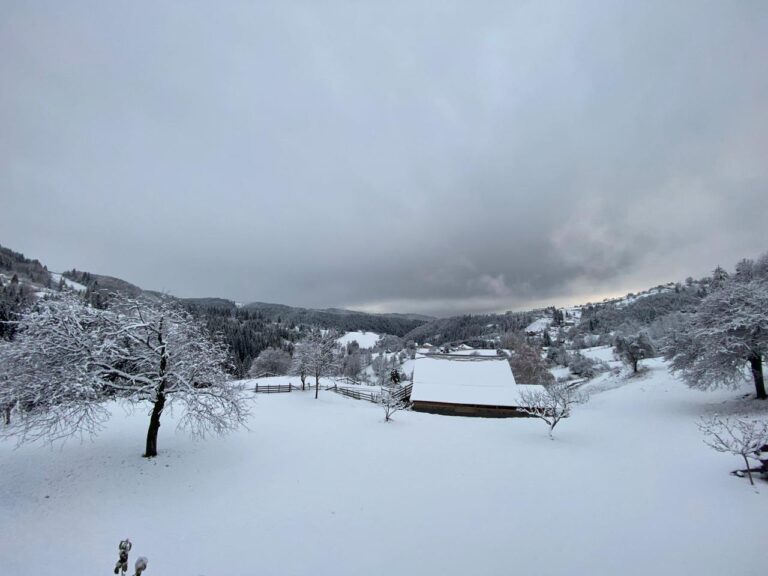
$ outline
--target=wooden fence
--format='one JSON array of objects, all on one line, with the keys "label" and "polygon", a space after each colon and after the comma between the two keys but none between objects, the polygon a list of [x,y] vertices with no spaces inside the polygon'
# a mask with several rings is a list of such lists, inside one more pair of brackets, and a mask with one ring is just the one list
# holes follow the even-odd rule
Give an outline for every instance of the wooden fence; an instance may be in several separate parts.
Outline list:
[{"label": "wooden fence", "polygon": [[[375,403],[381,402],[382,398],[382,394],[379,392],[370,392],[355,389],[336,386],[327,388],[327,389],[347,397],[359,400],[364,400]],[[409,399],[412,391],[412,384],[409,383],[408,385],[393,392],[393,396],[395,399],[404,401]]]},{"label": "wooden fence", "polygon": [[254,393],[288,393],[297,388],[290,383],[286,385],[262,385],[256,384],[254,388]]}]

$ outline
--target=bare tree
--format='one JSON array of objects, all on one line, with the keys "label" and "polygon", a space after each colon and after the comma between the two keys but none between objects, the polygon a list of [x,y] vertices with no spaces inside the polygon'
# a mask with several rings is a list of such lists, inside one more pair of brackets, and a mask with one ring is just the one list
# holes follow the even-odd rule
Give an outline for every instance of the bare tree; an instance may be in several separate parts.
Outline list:
[{"label": "bare tree", "polygon": [[587,394],[575,386],[564,383],[554,383],[547,386],[535,387],[521,390],[520,394],[521,404],[518,408],[519,411],[542,420],[549,426],[549,436],[553,439],[553,431],[561,419],[569,417],[574,405],[585,403],[588,399]]},{"label": "bare tree", "polygon": [[743,458],[750,483],[754,485],[749,459],[759,460],[758,455],[764,446],[768,445],[768,421],[749,420],[740,418],[733,419],[729,418],[721,418],[716,415],[710,418],[701,420],[698,425],[700,430],[706,435],[705,443],[718,452],[734,454]]},{"label": "bare tree", "polygon": [[225,344],[210,338],[203,327],[186,312],[167,300],[112,298],[110,310],[96,309],[73,295],[62,294],[59,298],[42,301],[22,319],[17,339],[0,349],[0,362],[8,382],[0,391],[0,404],[12,404],[17,417],[4,433],[18,435],[21,441],[43,438],[53,439],[98,432],[108,417],[107,400],[122,400],[131,403],[149,402],[152,406],[144,456],[157,456],[157,441],[161,416],[166,406],[176,404],[183,408],[179,426],[201,436],[207,433],[223,433],[242,424],[247,414],[239,385],[231,383],[224,369],[228,362]]},{"label": "bare tree", "polygon": [[[294,353],[294,369],[315,378],[315,399],[319,397],[319,377],[336,375],[339,369],[339,359],[337,353],[339,346],[337,342],[338,335],[334,331],[329,331],[324,334],[318,332],[311,335],[308,339],[296,346]],[[302,377],[302,388],[305,382]]]},{"label": "bare tree", "polygon": [[381,403],[384,409],[386,422],[391,421],[394,413],[407,407],[409,403],[401,383],[403,376],[397,368],[393,368],[390,372],[388,386],[383,386],[381,393]]}]

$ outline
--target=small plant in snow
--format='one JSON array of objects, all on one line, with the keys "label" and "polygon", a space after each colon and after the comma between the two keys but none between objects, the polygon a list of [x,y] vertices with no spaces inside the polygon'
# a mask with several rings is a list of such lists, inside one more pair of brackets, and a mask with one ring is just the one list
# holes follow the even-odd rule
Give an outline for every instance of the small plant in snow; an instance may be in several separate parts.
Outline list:
[{"label": "small plant in snow", "polygon": [[560,420],[569,416],[573,405],[585,403],[588,399],[588,395],[574,386],[566,383],[557,382],[544,387],[531,390],[524,390],[520,392],[521,404],[519,411],[542,420],[549,425],[549,437],[553,439],[553,431]]},{"label": "small plant in snow", "polygon": [[705,443],[718,452],[729,453],[742,457],[746,465],[746,471],[751,484],[754,485],[749,459],[759,460],[758,456],[764,446],[768,445],[768,421],[749,420],[740,418],[733,419],[729,418],[721,418],[716,415],[712,417],[701,420],[698,425],[700,430],[706,435]]},{"label": "small plant in snow", "polygon": [[385,421],[388,422],[392,420],[392,415],[396,412],[407,407],[408,403],[404,394],[404,390],[400,385],[402,377],[398,370],[395,368],[390,371],[390,386],[382,387],[381,401],[385,414]]}]

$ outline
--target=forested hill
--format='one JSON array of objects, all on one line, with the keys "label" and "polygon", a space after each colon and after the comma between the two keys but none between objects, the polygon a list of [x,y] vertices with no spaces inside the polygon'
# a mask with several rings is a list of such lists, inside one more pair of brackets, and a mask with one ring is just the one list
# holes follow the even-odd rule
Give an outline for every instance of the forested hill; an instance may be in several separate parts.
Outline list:
[{"label": "forested hill", "polygon": [[415,328],[404,336],[404,340],[412,340],[421,344],[428,342],[435,345],[458,342],[465,342],[475,346],[483,347],[492,346],[507,332],[511,331],[515,332],[521,331],[529,324],[542,315],[544,311],[530,311],[528,312],[508,312],[504,314],[489,314],[467,315],[436,319]]},{"label": "forested hill", "polygon": [[28,259],[22,254],[0,245],[0,273],[12,277],[14,274],[33,283],[43,286],[50,286],[52,281],[51,276],[46,267],[37,260]]},{"label": "forested hill", "polygon": [[245,305],[242,309],[253,312],[257,312],[266,319],[277,322],[299,325],[303,324],[344,331],[367,331],[401,336],[433,319],[426,316],[399,314],[373,314],[341,309],[310,309],[270,303],[255,302]]}]

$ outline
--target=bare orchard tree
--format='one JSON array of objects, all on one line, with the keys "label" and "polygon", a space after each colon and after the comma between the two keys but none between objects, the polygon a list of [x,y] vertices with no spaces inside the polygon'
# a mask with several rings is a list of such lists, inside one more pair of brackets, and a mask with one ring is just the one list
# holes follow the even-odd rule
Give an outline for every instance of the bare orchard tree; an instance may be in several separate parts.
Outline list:
[{"label": "bare orchard tree", "polygon": [[699,428],[706,436],[705,443],[718,452],[727,453],[742,457],[746,466],[746,472],[752,485],[754,485],[749,459],[759,460],[758,455],[768,443],[768,421],[751,420],[740,418],[721,418],[716,415],[710,418],[704,419],[699,422]]},{"label": "bare orchard tree", "polygon": [[396,412],[408,407],[408,399],[405,395],[404,389],[401,385],[401,381],[403,377],[397,368],[393,368],[390,372],[389,382],[389,386],[382,386],[381,391],[381,403],[384,409],[385,417],[385,421],[388,422],[392,420],[392,415]]},{"label": "bare orchard tree", "polygon": [[0,361],[8,382],[0,391],[0,404],[11,403],[17,416],[4,433],[18,435],[21,441],[42,438],[55,439],[98,432],[110,414],[104,403],[110,400],[121,400],[134,404],[148,402],[152,406],[144,456],[156,456],[161,415],[167,406],[177,405],[183,408],[179,426],[201,436],[207,433],[223,433],[242,424],[247,414],[240,387],[230,382],[224,369],[227,363],[227,350],[221,342],[212,340],[201,326],[186,312],[169,301],[114,297],[109,310],[96,309],[74,296],[64,294],[59,298],[42,301],[22,319],[17,340],[2,348]]},{"label": "bare orchard tree", "polygon": [[524,413],[542,420],[549,426],[549,436],[553,439],[553,431],[562,418],[567,418],[570,414],[573,406],[587,402],[589,397],[585,392],[572,385],[557,382],[546,386],[539,386],[522,389],[520,393],[521,405],[518,410]]},{"label": "bare orchard tree", "polygon": [[398,386],[394,387],[382,387],[381,394],[381,404],[384,410],[386,422],[393,421],[392,416],[395,412],[407,408],[408,404],[407,400],[403,395],[403,389]]},{"label": "bare orchard tree", "polygon": [[[337,341],[338,336],[334,331],[329,331],[324,334],[319,332],[313,334],[306,340],[298,344],[294,351],[293,369],[315,378],[315,399],[319,397],[319,377],[336,375],[339,370],[339,357],[337,353],[339,348]],[[305,381],[302,377],[302,387]]]}]

